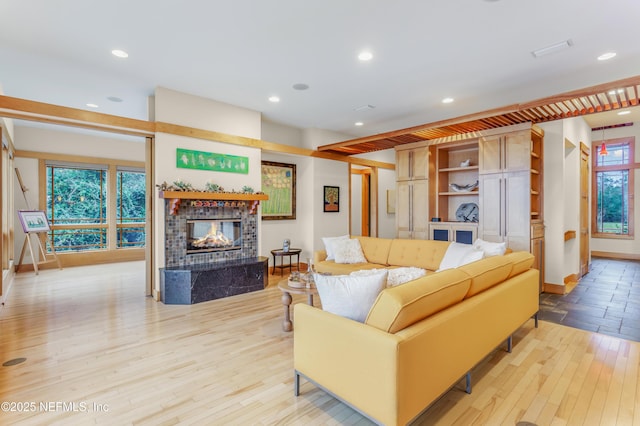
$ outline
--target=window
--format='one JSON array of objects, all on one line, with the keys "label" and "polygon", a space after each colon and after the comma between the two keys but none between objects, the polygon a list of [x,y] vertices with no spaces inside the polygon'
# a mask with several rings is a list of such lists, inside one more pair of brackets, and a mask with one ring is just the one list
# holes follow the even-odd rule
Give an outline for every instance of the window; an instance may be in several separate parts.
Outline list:
[{"label": "window", "polygon": [[143,247],[145,239],[145,176],[144,172],[118,169],[117,174],[116,194],[117,248],[130,247]]},{"label": "window", "polygon": [[617,238],[627,238],[633,236],[633,183],[634,161],[634,142],[633,137],[606,141],[606,147],[607,155],[601,155],[602,149],[602,143],[594,144],[593,191],[594,197],[592,221],[593,227],[592,233],[594,237]]},{"label": "window", "polygon": [[[145,238],[144,228],[145,216],[145,174],[138,170],[119,170],[113,166],[73,163],[60,163],[47,161],[46,167],[47,215],[51,224],[51,236],[56,252],[107,250],[111,248],[143,247]],[[109,181],[114,182],[115,194],[111,194]]]}]

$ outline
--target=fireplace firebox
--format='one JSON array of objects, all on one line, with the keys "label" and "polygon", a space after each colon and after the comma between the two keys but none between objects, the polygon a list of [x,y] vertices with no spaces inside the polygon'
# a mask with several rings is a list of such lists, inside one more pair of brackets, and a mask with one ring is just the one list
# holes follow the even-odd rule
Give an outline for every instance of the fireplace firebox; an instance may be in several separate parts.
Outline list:
[{"label": "fireplace firebox", "polygon": [[219,251],[238,250],[242,249],[242,221],[239,219],[193,219],[187,221],[187,254],[202,253]]}]

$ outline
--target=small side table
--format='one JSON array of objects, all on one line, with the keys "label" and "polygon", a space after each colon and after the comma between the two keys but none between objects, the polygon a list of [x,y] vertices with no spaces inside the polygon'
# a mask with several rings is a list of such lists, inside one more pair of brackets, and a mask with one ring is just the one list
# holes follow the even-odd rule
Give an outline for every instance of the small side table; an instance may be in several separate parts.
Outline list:
[{"label": "small side table", "polygon": [[[288,267],[290,273],[292,270],[292,256],[296,255],[297,261],[297,269],[299,272],[299,256],[302,250],[295,248],[291,248],[286,252],[281,249],[270,250],[273,257],[273,264],[272,275],[275,274],[276,268],[279,268],[281,272],[281,276],[283,276],[283,269]],[[284,264],[284,257],[289,256],[289,264]],[[277,265],[277,258],[281,258],[280,265]]]},{"label": "small side table", "polygon": [[314,287],[310,288],[302,287],[304,288],[290,287],[288,284],[288,280],[283,280],[278,283],[278,287],[283,293],[282,298],[282,302],[284,306],[284,312],[283,331],[289,332],[293,330],[293,324],[291,320],[291,316],[290,307],[292,302],[292,298],[291,294],[296,294],[307,295],[307,303],[311,306],[313,306],[313,296],[318,294],[317,288]]}]

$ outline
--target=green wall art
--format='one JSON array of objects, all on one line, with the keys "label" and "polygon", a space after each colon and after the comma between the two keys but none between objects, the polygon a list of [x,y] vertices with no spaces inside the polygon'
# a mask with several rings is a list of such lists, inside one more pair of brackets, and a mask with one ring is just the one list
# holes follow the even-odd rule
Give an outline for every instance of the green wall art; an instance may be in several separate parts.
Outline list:
[{"label": "green wall art", "polygon": [[262,161],[262,175],[261,179],[262,185],[262,191],[269,196],[269,199],[261,203],[262,220],[290,220],[296,218],[296,164],[290,164],[266,161]]},{"label": "green wall art", "polygon": [[176,167],[181,168],[214,171],[245,174],[249,174],[249,161],[248,157],[230,155],[176,148]]}]

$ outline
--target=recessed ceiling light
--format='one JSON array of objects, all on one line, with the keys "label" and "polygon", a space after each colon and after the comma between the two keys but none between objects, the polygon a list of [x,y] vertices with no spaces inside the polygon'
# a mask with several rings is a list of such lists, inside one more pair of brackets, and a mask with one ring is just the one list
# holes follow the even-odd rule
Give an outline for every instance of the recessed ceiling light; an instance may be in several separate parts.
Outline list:
[{"label": "recessed ceiling light", "polygon": [[292,85],[293,89],[302,91],[305,90],[309,89],[309,85],[304,83],[298,83],[296,84]]},{"label": "recessed ceiling light", "polygon": [[372,59],[373,58],[373,54],[371,52],[367,51],[364,51],[358,54],[358,59],[361,61],[368,61]]},{"label": "recessed ceiling light", "polygon": [[97,104],[91,103],[87,103],[86,106],[92,108],[98,108],[99,106]]},{"label": "recessed ceiling light", "polygon": [[617,55],[615,52],[607,52],[597,57],[598,60],[601,61],[605,61],[611,59]]},{"label": "recessed ceiling light", "polygon": [[631,111],[627,110],[623,111],[621,111],[616,114],[620,115],[626,115],[631,113]]},{"label": "recessed ceiling light", "polygon": [[268,99],[269,101],[273,103],[277,103],[280,102],[280,98],[277,96],[270,96]]},{"label": "recessed ceiling light", "polygon": [[568,39],[555,44],[538,49],[531,52],[534,57],[537,58],[543,56],[563,50],[568,48],[572,46],[573,44],[572,40]]},{"label": "recessed ceiling light", "polygon": [[362,126],[365,124],[362,122],[355,122],[355,124],[354,122],[355,126]]},{"label": "recessed ceiling light", "polygon": [[123,99],[122,99],[118,97],[112,96],[110,96],[106,98],[109,99],[107,100],[114,102],[123,102]]},{"label": "recessed ceiling light", "polygon": [[448,104],[446,103],[451,103],[455,100],[454,99],[450,97],[445,97],[447,98],[442,99],[442,103]]},{"label": "recessed ceiling light", "polygon": [[115,56],[121,58],[126,58],[129,56],[128,53],[122,50],[118,49],[115,49],[110,52]]}]

